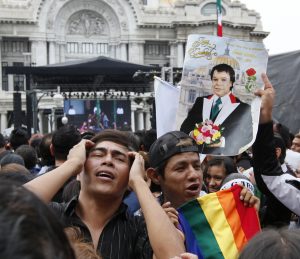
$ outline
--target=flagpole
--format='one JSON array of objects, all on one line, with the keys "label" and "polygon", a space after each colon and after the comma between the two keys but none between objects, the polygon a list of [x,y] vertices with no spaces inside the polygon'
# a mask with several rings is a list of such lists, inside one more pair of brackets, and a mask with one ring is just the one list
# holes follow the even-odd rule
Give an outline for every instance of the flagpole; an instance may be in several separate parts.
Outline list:
[{"label": "flagpole", "polygon": [[217,10],[217,36],[222,37],[222,10],[221,0],[217,0],[216,8]]}]

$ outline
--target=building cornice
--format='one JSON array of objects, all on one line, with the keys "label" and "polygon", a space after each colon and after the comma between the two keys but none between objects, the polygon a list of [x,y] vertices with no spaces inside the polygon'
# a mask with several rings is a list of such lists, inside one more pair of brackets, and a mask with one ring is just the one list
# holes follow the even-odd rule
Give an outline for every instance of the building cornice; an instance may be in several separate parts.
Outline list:
[{"label": "building cornice", "polygon": [[268,36],[270,32],[260,31],[251,31],[250,34],[252,36],[256,36],[263,37],[264,38]]}]

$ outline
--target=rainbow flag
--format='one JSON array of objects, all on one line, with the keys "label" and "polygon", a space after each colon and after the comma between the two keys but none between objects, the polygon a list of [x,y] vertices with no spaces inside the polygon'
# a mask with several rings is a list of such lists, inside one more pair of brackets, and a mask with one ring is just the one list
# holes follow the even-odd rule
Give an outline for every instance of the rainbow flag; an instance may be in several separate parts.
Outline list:
[{"label": "rainbow flag", "polygon": [[186,240],[185,240],[187,252],[197,254],[199,258],[212,259],[226,258],[231,259],[237,258],[240,252],[244,246],[256,233],[260,231],[260,223],[255,208],[245,207],[240,199],[241,186],[235,185],[230,189],[209,194],[191,201],[185,204],[178,209],[179,213],[179,219],[182,230],[184,232]]}]

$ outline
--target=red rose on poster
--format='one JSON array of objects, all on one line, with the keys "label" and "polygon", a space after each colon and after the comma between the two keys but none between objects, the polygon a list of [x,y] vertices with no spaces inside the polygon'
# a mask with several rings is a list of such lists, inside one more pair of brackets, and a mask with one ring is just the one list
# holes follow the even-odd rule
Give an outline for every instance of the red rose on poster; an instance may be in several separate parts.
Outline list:
[{"label": "red rose on poster", "polygon": [[215,130],[219,131],[220,129],[218,125],[212,125],[212,128]]},{"label": "red rose on poster", "polygon": [[251,68],[247,70],[246,71],[246,72],[248,76],[252,76],[256,74],[256,73],[255,69]]}]

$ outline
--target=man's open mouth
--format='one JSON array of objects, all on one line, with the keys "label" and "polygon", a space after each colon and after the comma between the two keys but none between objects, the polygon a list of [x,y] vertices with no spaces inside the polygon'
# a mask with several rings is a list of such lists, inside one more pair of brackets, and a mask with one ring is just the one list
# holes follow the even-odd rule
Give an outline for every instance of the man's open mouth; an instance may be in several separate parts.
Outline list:
[{"label": "man's open mouth", "polygon": [[199,189],[200,185],[198,184],[193,184],[189,186],[188,186],[187,190],[190,191],[194,192],[195,191],[199,191]]},{"label": "man's open mouth", "polygon": [[109,172],[101,171],[96,173],[96,177],[98,177],[110,179],[114,179],[115,178],[113,174]]}]

